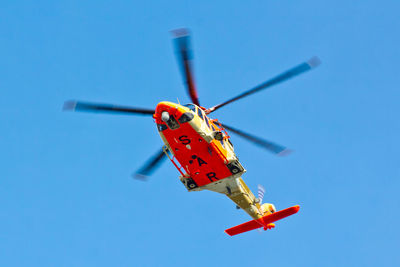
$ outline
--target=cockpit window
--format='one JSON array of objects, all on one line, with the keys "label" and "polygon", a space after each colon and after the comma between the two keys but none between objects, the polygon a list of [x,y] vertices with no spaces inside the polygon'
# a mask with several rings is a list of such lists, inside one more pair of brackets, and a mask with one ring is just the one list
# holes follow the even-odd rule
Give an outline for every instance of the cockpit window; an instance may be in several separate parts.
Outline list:
[{"label": "cockpit window", "polygon": [[171,130],[174,130],[179,128],[180,126],[178,122],[176,120],[174,116],[170,115],[170,117],[168,121],[166,123]]},{"label": "cockpit window", "polygon": [[190,108],[189,109],[196,113],[196,105],[192,104],[187,104],[183,106]]},{"label": "cockpit window", "polygon": [[190,121],[194,118],[194,114],[190,112],[186,112],[177,120],[181,123],[189,122]]}]

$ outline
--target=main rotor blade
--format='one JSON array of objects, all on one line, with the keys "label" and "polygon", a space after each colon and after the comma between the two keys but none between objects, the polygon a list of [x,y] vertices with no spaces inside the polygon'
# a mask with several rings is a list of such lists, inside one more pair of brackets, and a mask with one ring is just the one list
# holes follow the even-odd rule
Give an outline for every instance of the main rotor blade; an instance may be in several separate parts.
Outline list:
[{"label": "main rotor blade", "polygon": [[142,180],[146,180],[148,176],[150,176],[160,165],[166,157],[165,153],[164,152],[162,148],[160,151],[159,151],[144,164],[137,172],[134,176],[134,178]]},{"label": "main rotor blade", "polygon": [[298,75],[314,68],[320,65],[320,61],[318,57],[314,57],[309,60],[271,79],[241,94],[222,103],[210,108],[206,112],[207,114],[212,112],[228,104],[250,95],[273,86],[277,84],[285,81]]},{"label": "main rotor blade", "polygon": [[264,148],[271,152],[280,156],[282,156],[286,155],[290,153],[290,150],[289,150],[285,147],[269,141],[242,131],[221,123],[222,126],[232,132],[255,144]]},{"label": "main rotor blade", "polygon": [[139,108],[132,107],[120,106],[108,104],[104,104],[84,102],[76,101],[67,101],[64,103],[63,110],[66,111],[75,111],[92,112],[113,113],[132,114],[149,115],[153,115],[155,112],[155,110]]},{"label": "main rotor blade", "polygon": [[200,106],[197,92],[194,81],[192,62],[192,57],[193,59],[190,43],[190,37],[189,33],[187,29],[178,29],[171,32],[175,36],[174,41],[176,49],[178,59],[178,63],[185,80],[185,85],[192,101],[196,105]]}]

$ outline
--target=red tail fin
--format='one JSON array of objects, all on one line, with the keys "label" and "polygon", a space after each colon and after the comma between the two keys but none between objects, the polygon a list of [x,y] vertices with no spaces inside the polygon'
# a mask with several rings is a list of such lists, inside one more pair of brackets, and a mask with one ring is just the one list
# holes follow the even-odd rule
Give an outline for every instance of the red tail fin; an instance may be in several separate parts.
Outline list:
[{"label": "red tail fin", "polygon": [[263,227],[265,229],[273,227],[272,223],[294,214],[298,212],[300,208],[301,207],[297,205],[274,213],[273,213],[260,218],[260,219],[250,221],[231,228],[225,230],[226,233],[231,236]]}]

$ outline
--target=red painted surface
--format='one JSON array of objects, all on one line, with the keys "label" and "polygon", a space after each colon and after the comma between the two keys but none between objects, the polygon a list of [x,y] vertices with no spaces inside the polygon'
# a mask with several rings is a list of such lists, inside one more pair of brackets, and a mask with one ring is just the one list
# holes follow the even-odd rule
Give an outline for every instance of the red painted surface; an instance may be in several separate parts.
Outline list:
[{"label": "red painted surface", "polygon": [[264,227],[264,230],[268,229],[273,228],[272,223],[279,220],[292,215],[298,212],[300,208],[301,207],[297,205],[271,214],[265,216],[257,220],[253,220],[225,230],[226,233],[231,236],[235,235],[249,231],[259,228]]},{"label": "red painted surface", "polygon": [[[198,186],[203,186],[212,182],[223,179],[232,175],[232,174],[226,165],[223,148],[218,143],[218,141],[214,140],[210,143],[208,143],[193,129],[189,123],[181,123],[179,128],[174,130],[169,129],[165,129],[162,133],[168,142],[175,155],[176,160],[178,161],[189,176],[195,181]],[[181,106],[179,105],[167,102],[161,102],[157,107],[155,117],[154,115],[157,124],[166,124],[161,121],[161,112],[166,111],[177,119],[184,113]]]}]

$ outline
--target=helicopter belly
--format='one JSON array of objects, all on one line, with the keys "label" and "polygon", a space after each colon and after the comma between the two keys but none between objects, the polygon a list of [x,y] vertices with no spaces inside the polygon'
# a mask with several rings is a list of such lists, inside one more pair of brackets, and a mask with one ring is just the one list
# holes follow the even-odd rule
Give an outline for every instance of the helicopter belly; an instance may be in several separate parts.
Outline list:
[{"label": "helicopter belly", "polygon": [[167,129],[159,133],[168,149],[186,172],[182,175],[183,183],[187,186],[189,190],[201,187],[221,180],[234,175],[237,176],[244,172],[244,169],[237,160],[233,153],[224,148],[221,142],[212,138],[211,131],[204,129],[202,124],[195,120],[187,123],[181,124],[179,128],[174,130]]}]

